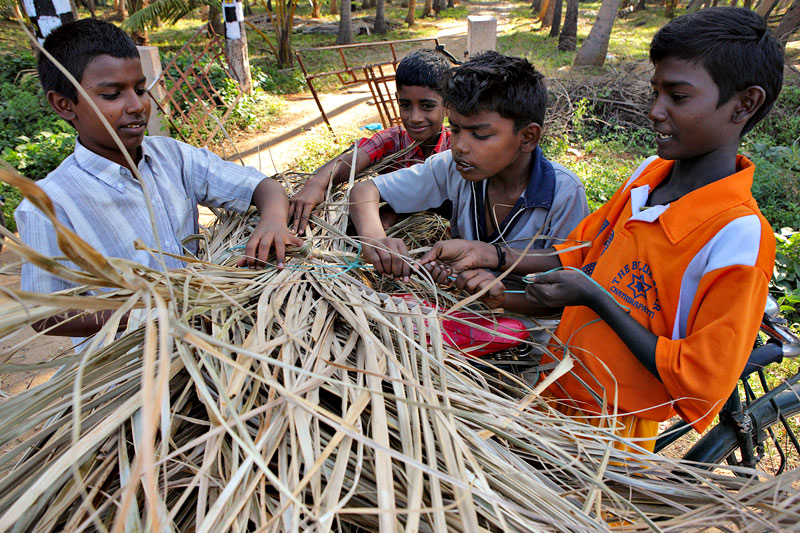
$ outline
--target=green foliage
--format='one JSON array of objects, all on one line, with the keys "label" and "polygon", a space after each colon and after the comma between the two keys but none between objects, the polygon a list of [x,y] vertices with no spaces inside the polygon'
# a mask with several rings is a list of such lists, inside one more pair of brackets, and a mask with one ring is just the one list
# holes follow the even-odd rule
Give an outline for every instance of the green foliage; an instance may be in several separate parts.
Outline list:
[{"label": "green foliage", "polygon": [[20,190],[4,183],[0,183],[0,193],[4,198],[4,204],[2,209],[5,220],[6,229],[7,228],[14,233],[16,230],[16,225],[13,213],[16,208],[23,199]]},{"label": "green foliage", "polygon": [[221,2],[218,0],[151,0],[149,5],[133,13],[122,23],[122,27],[127,30],[140,31],[155,27],[160,20],[169,24],[173,24],[189,14],[203,5],[207,5],[221,11]]},{"label": "green foliage", "polygon": [[32,138],[20,136],[21,143],[12,148],[8,147],[4,148],[0,156],[11,164],[25,176],[35,180],[43,178],[73,152],[75,144],[75,134],[71,132],[54,133],[47,131],[42,131]]},{"label": "green foliage", "polygon": [[339,131],[334,135],[326,126],[320,125],[306,132],[302,138],[303,154],[292,167],[301,172],[313,172],[328,161],[346,150],[358,139],[364,136],[364,132],[354,128],[349,130]]},{"label": "green foliage", "polygon": [[772,290],[777,296],[783,312],[792,315],[795,320],[799,319],[800,303],[800,232],[796,232],[789,228],[783,228],[780,233],[776,233],[776,252],[775,271],[772,283]]}]

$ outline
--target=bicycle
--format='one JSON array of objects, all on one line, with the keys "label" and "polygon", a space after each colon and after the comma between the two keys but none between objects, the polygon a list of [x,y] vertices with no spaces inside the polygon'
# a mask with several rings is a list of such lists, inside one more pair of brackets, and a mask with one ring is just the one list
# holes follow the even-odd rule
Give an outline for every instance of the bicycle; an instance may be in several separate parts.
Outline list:
[{"label": "bicycle", "polygon": [[[709,465],[723,464],[750,469],[758,468],[776,476],[788,468],[797,467],[800,460],[800,444],[791,417],[800,414],[800,371],[782,381],[773,388],[769,387],[764,370],[770,365],[781,362],[785,359],[800,356],[800,340],[787,326],[786,321],[778,316],[779,306],[773,298],[769,297],[760,330],[759,339],[740,378],[740,384],[732,393],[719,414],[719,422],[706,433],[688,450],[683,459]],[[659,452],[693,430],[684,420],[672,425],[660,435],[655,446],[655,451]],[[753,470],[734,469],[736,475],[753,475]],[[776,454],[779,460],[777,466],[771,464]],[[757,387],[751,381],[757,378]],[[757,391],[759,384],[762,392]]]}]

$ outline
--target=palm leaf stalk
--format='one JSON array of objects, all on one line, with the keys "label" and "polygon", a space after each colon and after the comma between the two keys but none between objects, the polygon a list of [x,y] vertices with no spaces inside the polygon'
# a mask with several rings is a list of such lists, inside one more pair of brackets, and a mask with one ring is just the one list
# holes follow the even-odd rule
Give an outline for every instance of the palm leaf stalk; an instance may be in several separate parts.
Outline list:
[{"label": "palm leaf stalk", "polygon": [[[348,206],[331,204],[303,247],[293,251],[285,269],[241,270],[233,266],[255,218],[224,213],[214,226],[198,237],[203,253],[169,275],[113,258],[80,258],[92,251],[75,235],[58,228],[65,255],[82,266],[83,272],[73,272],[12,238],[8,245],[22,258],[82,284],[79,289],[34,297],[18,291],[6,291],[0,317],[0,331],[7,339],[35,320],[72,308],[136,310],[140,318],[117,336],[113,324],[95,344],[58,360],[62,367],[50,381],[2,400],[0,424],[0,531],[98,530],[103,531],[509,531],[678,530],[713,526],[748,531],[787,529],[800,522],[800,500],[790,488],[798,479],[796,471],[760,481],[711,472],[664,457],[616,451],[609,446],[620,440],[613,433],[561,416],[524,382],[504,383],[476,369],[468,358],[443,342],[440,319],[444,312],[392,297],[389,292],[403,291],[431,301],[450,302],[453,298],[419,273],[405,286],[376,276],[356,262],[360,241],[339,231]],[[3,363],[0,372],[17,371],[26,366]],[[1,177],[12,184],[23,179],[4,171]],[[83,296],[87,289],[104,290],[99,296]],[[43,194],[33,185],[24,188],[29,195]]]}]

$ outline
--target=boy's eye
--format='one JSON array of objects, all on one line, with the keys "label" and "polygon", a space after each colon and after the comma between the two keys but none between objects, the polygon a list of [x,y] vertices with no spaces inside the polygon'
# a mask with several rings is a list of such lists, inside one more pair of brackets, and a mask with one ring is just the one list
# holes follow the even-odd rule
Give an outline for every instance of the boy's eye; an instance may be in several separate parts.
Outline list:
[{"label": "boy's eye", "polygon": [[137,88],[136,90],[135,88],[135,93],[140,96],[143,96],[146,92],[147,91],[143,88]]},{"label": "boy's eye", "polygon": [[481,135],[475,132],[473,132],[473,137],[478,140],[485,140],[489,138],[491,136],[489,135]]},{"label": "boy's eye", "polygon": [[687,98],[687,95],[681,94],[676,94],[672,93],[671,96],[672,100],[677,101],[683,100],[683,99]]},{"label": "boy's eye", "polygon": [[101,94],[100,96],[104,99],[108,100],[112,100],[116,99],[119,95],[120,93],[118,92],[114,92],[116,93]]},{"label": "boy's eye", "polygon": [[436,109],[438,106],[435,104],[423,104],[422,107],[424,110],[428,111]]},{"label": "boy's eye", "polygon": [[403,109],[407,109],[411,107],[412,106],[408,103],[404,102],[399,102],[398,104],[399,108]]}]

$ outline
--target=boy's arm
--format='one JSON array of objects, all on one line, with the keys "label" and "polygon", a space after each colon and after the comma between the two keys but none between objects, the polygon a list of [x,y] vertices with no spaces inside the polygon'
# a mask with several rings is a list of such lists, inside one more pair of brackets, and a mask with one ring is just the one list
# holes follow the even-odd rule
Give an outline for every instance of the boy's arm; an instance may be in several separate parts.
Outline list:
[{"label": "boy's arm", "polygon": [[[87,337],[95,334],[100,331],[106,322],[113,314],[113,310],[106,310],[88,314],[82,311],[68,311],[62,314],[38,321],[31,325],[36,332],[42,332],[46,330],[46,334],[50,335],[74,337]],[[124,329],[127,323],[128,316],[126,313],[120,321],[119,329]]]},{"label": "boy's arm", "polygon": [[[553,248],[542,250],[530,250],[523,254],[524,250],[518,250],[501,247],[501,254],[494,245],[480,241],[472,241],[460,239],[452,239],[438,242],[420,259],[420,263],[429,271],[437,283],[446,283],[449,277],[455,276],[467,270],[484,269],[500,270],[509,268],[522,256],[517,265],[512,272],[518,274],[526,274],[546,271],[563,266],[556,252]],[[499,265],[502,253],[505,255],[503,265]]]},{"label": "boy's arm", "polygon": [[267,261],[271,247],[274,246],[278,268],[283,268],[285,257],[285,244],[292,244],[298,246],[302,245],[303,241],[291,233],[286,224],[288,209],[288,200],[282,186],[276,181],[270,178],[264,178],[254,190],[251,203],[259,210],[261,217],[245,248],[245,257],[238,262],[238,266],[254,266]]},{"label": "boy's arm", "polygon": [[[348,151],[327,162],[314,173],[305,183],[300,191],[293,195],[290,201],[288,216],[292,231],[299,235],[304,234],[312,211],[324,201],[326,191],[330,183],[337,185],[348,181],[351,173],[352,151]],[[370,155],[366,151],[358,149],[355,166],[355,173],[357,174],[365,170],[371,163]]]},{"label": "boy's arm", "polygon": [[536,274],[526,288],[526,298],[535,305],[572,306],[584,305],[591,309],[610,326],[639,361],[657,378],[661,379],[656,364],[656,346],[659,338],[638,322],[623,309],[612,296],[602,289],[590,278],[581,271],[572,269]]},{"label": "boy's arm", "polygon": [[402,239],[387,238],[379,214],[380,192],[371,179],[355,185],[350,196],[350,213],[358,235],[363,238],[363,248],[362,253],[366,262],[374,265],[376,272],[401,277],[407,281],[411,270],[408,258],[408,251]]}]

